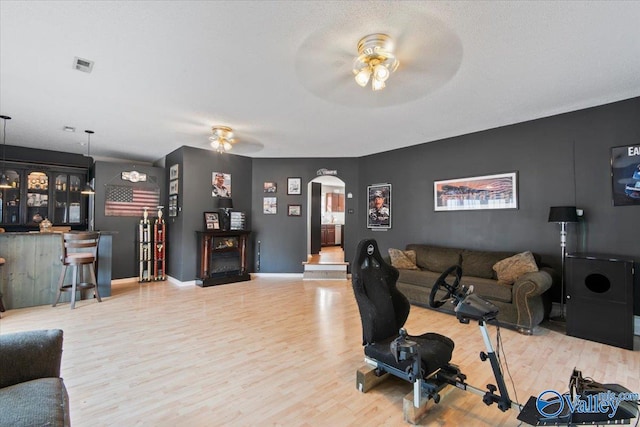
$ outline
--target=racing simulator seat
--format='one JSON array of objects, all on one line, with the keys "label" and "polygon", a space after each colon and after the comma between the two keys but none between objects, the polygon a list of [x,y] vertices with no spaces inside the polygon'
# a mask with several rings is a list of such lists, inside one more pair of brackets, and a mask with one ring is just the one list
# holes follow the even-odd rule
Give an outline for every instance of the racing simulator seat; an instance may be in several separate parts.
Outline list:
[{"label": "racing simulator seat", "polygon": [[410,310],[410,302],[395,286],[399,274],[396,268],[386,263],[380,254],[376,240],[366,239],[359,243],[351,268],[352,274],[352,284],[362,323],[365,360],[368,366],[359,370],[357,374],[357,387],[362,392],[366,392],[382,380],[387,374],[391,374],[414,384],[414,391],[405,397],[403,407],[405,421],[415,423],[425,414],[427,401],[432,398],[437,404],[440,399],[439,391],[447,385],[458,382],[464,382],[464,377],[455,365],[449,364],[455,344],[450,338],[436,333],[424,333],[418,336],[410,335],[403,328]]}]

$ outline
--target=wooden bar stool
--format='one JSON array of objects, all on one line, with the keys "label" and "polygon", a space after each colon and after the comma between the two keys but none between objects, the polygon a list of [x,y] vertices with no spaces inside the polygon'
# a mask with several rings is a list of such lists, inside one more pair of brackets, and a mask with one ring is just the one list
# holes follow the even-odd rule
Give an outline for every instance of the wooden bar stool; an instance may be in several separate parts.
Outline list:
[{"label": "wooden bar stool", "polygon": [[[71,291],[71,309],[75,308],[76,294],[78,290],[95,289],[95,298],[101,303],[95,272],[95,262],[97,258],[97,251],[100,234],[99,232],[70,232],[62,234],[62,252],[61,261],[63,266],[59,280],[57,296],[53,306],[54,308],[59,300],[62,292]],[[63,284],[68,266],[73,267],[71,284]],[[88,269],[90,274],[89,281],[84,280],[85,269]]]}]

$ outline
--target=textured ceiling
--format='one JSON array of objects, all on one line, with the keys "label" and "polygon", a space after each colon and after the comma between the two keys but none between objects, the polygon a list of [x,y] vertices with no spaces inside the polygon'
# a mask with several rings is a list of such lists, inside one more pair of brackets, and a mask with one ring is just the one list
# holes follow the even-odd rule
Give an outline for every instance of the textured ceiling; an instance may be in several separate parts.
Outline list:
[{"label": "textured ceiling", "polygon": [[[7,144],[84,153],[85,129],[93,129],[91,150],[94,157],[150,162],[184,145],[207,149],[211,125],[231,126],[239,139],[233,152],[254,157],[350,157],[375,153],[640,96],[640,1],[444,2],[208,1],[4,1],[0,2],[0,113],[14,117],[7,125]],[[360,37],[382,31],[394,37],[401,66],[390,78],[384,91],[376,92],[356,86],[350,68]],[[96,61],[91,75],[72,69],[75,56]],[[64,125],[77,128],[76,134],[62,131]]]}]

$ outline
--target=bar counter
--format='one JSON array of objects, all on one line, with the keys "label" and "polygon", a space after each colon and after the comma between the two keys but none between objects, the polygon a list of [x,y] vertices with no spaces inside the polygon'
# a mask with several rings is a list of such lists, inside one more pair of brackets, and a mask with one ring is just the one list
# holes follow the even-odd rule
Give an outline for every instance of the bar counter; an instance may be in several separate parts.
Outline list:
[{"label": "bar counter", "polygon": [[[3,302],[7,310],[40,305],[49,305],[53,303],[57,293],[60,272],[63,267],[60,259],[62,254],[62,234],[58,232],[47,233],[33,232],[6,232],[0,234],[0,256],[6,259],[6,264],[0,268],[0,291],[3,295]],[[101,231],[96,272],[100,296],[107,297],[111,295],[112,243],[113,232]],[[61,302],[70,302],[70,292],[62,292]],[[65,283],[70,283],[73,268],[68,268]],[[82,292],[82,299],[86,299],[86,294],[93,297],[93,290]]]}]

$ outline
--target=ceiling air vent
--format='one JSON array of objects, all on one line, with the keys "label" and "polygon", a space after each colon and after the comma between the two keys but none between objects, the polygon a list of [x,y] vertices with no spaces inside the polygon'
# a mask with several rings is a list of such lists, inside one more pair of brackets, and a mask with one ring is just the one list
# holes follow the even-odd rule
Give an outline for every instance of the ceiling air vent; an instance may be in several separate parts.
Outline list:
[{"label": "ceiling air vent", "polygon": [[74,69],[84,72],[89,73],[91,72],[94,64],[94,62],[89,60],[77,57],[74,58],[74,63],[73,65]]}]

